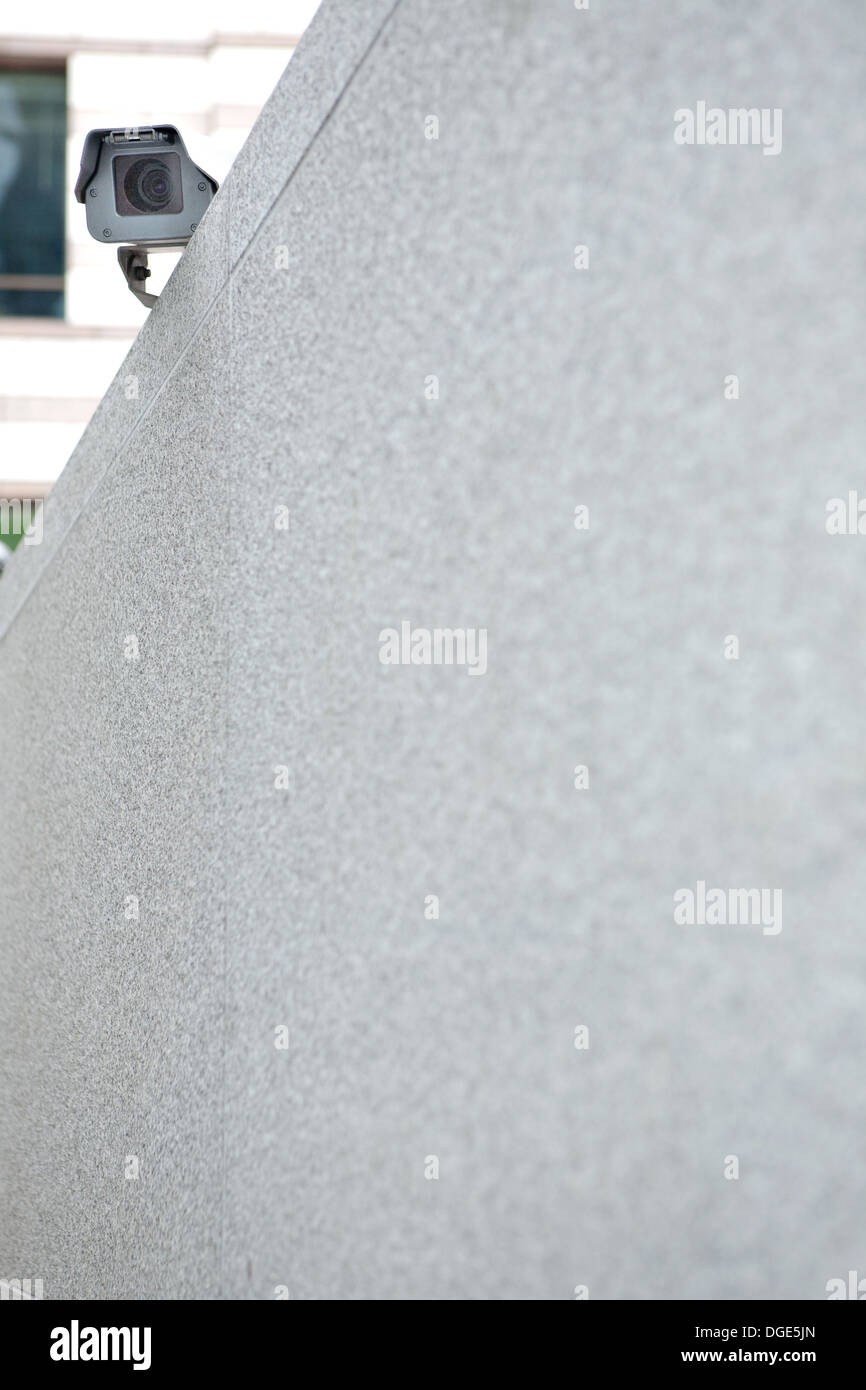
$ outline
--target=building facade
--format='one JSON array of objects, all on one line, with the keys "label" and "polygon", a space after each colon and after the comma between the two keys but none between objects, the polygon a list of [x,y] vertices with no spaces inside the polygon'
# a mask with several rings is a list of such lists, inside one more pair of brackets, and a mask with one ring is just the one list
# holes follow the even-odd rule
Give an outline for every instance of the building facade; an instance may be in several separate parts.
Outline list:
[{"label": "building facade", "polygon": [[[98,0],[75,6],[49,0],[37,7],[7,8],[0,29],[0,498],[8,501],[44,497],[62,469],[148,312],[126,289],[113,248],[99,246],[86,232],[84,211],[72,197],[85,135],[91,128],[169,123],[178,126],[195,161],[221,182],[317,6],[318,0],[253,0],[241,6],[221,0],[206,5],[178,5],[159,0],[142,7],[126,7]],[[151,287],[158,291],[176,263],[178,252],[154,257]],[[14,538],[18,516],[7,506],[0,518],[0,534]]]},{"label": "building facade", "polygon": [[[825,505],[861,481],[863,229],[861,9],[739,5],[657,0],[630,6],[491,0],[326,0],[45,507],[44,543],[18,553],[0,585],[0,1279],[43,1279],[45,1299],[821,1301],[864,1263],[863,1067],[864,737],[863,536],[827,534]],[[709,91],[732,104],[752,92],[791,115],[783,155],[674,142],[679,104]],[[423,638],[438,629],[489,634],[485,674],[427,659]],[[760,922],[676,909],[706,886],[774,898]],[[406,621],[423,643],[384,663],[382,639]]]}]

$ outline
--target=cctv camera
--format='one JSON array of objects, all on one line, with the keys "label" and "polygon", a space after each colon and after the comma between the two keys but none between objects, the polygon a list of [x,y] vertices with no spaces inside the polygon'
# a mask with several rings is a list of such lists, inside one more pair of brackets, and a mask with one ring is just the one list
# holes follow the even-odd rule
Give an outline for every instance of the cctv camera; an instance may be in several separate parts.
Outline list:
[{"label": "cctv camera", "polygon": [[93,130],[86,137],[74,196],[85,205],[88,231],[98,241],[119,246],[118,256],[131,290],[146,304],[154,303],[156,297],[142,293],[142,283],[148,277],[146,250],[184,246],[189,240],[218,188],[217,182],[192,162],[177,128],[167,125]]},{"label": "cctv camera", "polygon": [[160,245],[183,245],[188,241],[217,190],[217,183],[193,163],[176,128],[169,126],[92,130],[85,139],[80,172],[75,188],[76,199],[86,205],[88,231],[96,239],[104,243],[123,243],[152,247]]}]

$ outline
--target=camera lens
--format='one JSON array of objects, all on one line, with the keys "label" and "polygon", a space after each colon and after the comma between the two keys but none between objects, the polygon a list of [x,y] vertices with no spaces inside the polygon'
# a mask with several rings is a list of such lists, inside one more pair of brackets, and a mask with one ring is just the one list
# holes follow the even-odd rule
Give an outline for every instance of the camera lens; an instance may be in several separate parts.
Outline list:
[{"label": "camera lens", "polygon": [[176,151],[153,150],[148,152],[140,151],[135,154],[116,156],[113,161],[113,173],[116,208],[121,217],[143,217],[163,219],[181,214],[184,210],[182,161]]},{"label": "camera lens", "polygon": [[159,159],[151,158],[142,158],[132,162],[124,177],[124,191],[129,202],[134,208],[143,213],[162,211],[174,196],[174,187],[171,174],[166,164]]}]

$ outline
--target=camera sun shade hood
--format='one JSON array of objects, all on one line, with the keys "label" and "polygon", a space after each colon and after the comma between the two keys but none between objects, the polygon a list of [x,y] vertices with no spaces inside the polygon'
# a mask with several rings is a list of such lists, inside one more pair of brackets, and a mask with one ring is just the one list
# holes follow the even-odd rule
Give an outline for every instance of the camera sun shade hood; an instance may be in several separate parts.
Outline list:
[{"label": "camera sun shade hood", "polygon": [[[80,170],[74,191],[77,202],[84,204],[86,200],[86,191],[94,176],[99,160],[100,148],[106,137],[113,134],[120,135],[124,134],[124,128],[115,127],[93,129],[86,136],[82,154]],[[185,145],[177,128],[169,125],[128,128],[137,130],[153,130],[157,136],[168,135],[170,144],[189,158]],[[210,184],[213,194],[218,190],[218,183],[198,166],[194,166],[200,176]]]},{"label": "camera sun shade hood", "polygon": [[[194,170],[194,176],[200,180],[197,186],[208,194],[198,201],[206,207],[218,189],[218,183],[191,160],[177,128],[169,125],[126,127],[109,127],[92,130],[86,135],[79,174],[74,191],[76,200],[84,205],[98,168],[103,144],[112,144],[128,153],[138,144],[145,147],[163,142]],[[122,231],[117,238],[110,236],[116,246],[118,239],[131,244],[117,246],[117,257],[130,291],[148,308],[155,306],[158,296],[145,293],[144,284],[150,273],[147,262],[148,249],[184,247],[191,237],[194,222],[187,233],[180,233],[169,238],[161,236],[124,237]],[[88,207],[88,225],[92,234],[97,235],[90,226],[90,211]],[[203,180],[209,186],[205,191]]]}]

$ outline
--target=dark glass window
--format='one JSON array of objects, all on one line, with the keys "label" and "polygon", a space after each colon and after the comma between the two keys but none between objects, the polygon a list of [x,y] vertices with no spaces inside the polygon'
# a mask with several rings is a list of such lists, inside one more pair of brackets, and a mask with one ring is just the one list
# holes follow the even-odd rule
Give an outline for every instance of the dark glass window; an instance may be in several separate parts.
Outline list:
[{"label": "dark glass window", "polygon": [[63,278],[64,272],[66,99],[65,70],[0,69],[0,315],[64,316]]}]

